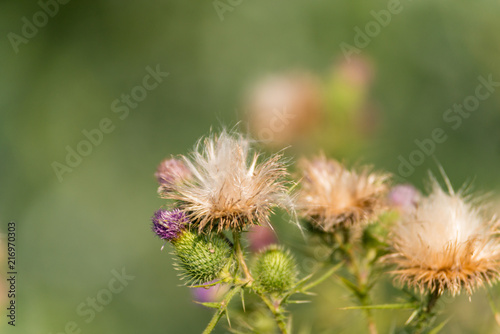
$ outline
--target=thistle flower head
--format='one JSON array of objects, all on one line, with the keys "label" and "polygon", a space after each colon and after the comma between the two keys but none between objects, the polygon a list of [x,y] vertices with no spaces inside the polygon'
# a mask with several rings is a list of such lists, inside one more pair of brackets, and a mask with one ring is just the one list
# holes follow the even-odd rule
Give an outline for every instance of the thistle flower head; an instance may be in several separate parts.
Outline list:
[{"label": "thistle flower head", "polygon": [[197,144],[195,152],[189,158],[184,156],[184,161],[192,174],[192,178],[185,182],[177,183],[172,186],[173,191],[165,194],[166,198],[177,200],[182,211],[189,215],[190,219],[198,225],[200,231],[206,227],[210,230],[236,229],[240,230],[249,225],[261,225],[269,222],[269,215],[274,207],[289,207],[289,200],[285,178],[287,174],[281,155],[275,155],[259,163],[259,154],[251,152],[249,140],[240,135],[228,133],[224,131],[220,135],[207,138]]},{"label": "thistle flower head", "polygon": [[323,112],[322,105],[321,88],[316,78],[308,73],[294,72],[286,74],[271,76],[263,79],[252,90],[248,98],[248,120],[251,131],[259,140],[276,147],[296,143],[308,136],[318,126]]},{"label": "thistle flower head", "polygon": [[181,277],[187,284],[191,283],[200,284],[222,278],[230,271],[234,263],[234,259],[232,255],[232,246],[225,238],[218,234],[198,234],[196,231],[186,230],[173,244],[176,257],[175,267],[181,271]]},{"label": "thistle flower head", "polygon": [[470,295],[475,287],[482,286],[485,282],[490,284],[500,276],[500,243],[496,236],[500,222],[495,217],[488,219],[484,219],[483,208],[472,203],[469,197],[464,197],[462,192],[455,193],[450,185],[448,192],[444,191],[434,178],[432,184],[432,191],[429,196],[421,199],[413,210],[401,219],[394,229],[393,243],[394,253],[387,258],[388,262],[396,264],[397,268],[394,272],[401,282],[417,288],[422,292],[426,290],[441,293],[448,291],[453,295],[458,294],[463,287]]},{"label": "thistle flower head", "polygon": [[332,232],[340,224],[353,224],[369,222],[379,211],[383,206],[383,198],[387,190],[386,181],[390,178],[388,174],[371,172],[369,167],[362,168],[359,172],[347,169],[337,161],[321,156],[312,160],[303,160],[302,164],[303,172],[302,187],[299,197],[299,214],[310,222],[314,227],[327,232]]},{"label": "thistle flower head", "polygon": [[155,212],[152,218],[152,229],[155,234],[162,239],[173,241],[177,239],[181,235],[182,231],[186,229],[189,221],[186,215],[181,211],[177,209],[170,211],[161,209]]},{"label": "thistle flower head", "polygon": [[182,160],[177,159],[173,158],[169,158],[162,161],[159,165],[155,174],[155,176],[160,185],[158,191],[161,195],[161,193],[171,191],[172,188],[176,183],[181,182],[191,177],[191,172],[187,167]]},{"label": "thistle flower head", "polygon": [[270,245],[259,253],[252,267],[252,271],[254,275],[256,287],[259,290],[269,293],[280,293],[289,290],[296,283],[298,272],[296,262],[290,252],[277,245]]}]

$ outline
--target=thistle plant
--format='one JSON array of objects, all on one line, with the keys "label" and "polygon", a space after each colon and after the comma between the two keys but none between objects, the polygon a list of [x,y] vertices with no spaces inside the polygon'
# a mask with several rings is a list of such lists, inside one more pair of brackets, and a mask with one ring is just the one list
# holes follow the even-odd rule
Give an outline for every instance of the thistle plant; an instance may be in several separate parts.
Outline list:
[{"label": "thistle plant", "polygon": [[500,276],[500,243],[498,237],[500,222],[497,217],[485,215],[485,207],[475,203],[473,196],[464,194],[465,190],[455,192],[447,178],[445,180],[448,186],[447,192],[441,188],[435,178],[431,176],[431,193],[426,197],[421,199],[409,214],[405,215],[394,228],[391,240],[392,252],[385,260],[396,265],[392,273],[400,283],[416,288],[422,295],[427,296],[414,312],[408,324],[419,330],[429,327],[435,319],[434,307],[441,296],[445,293],[454,296],[464,290],[470,297],[476,288],[495,282]]},{"label": "thistle plant", "polygon": [[274,319],[277,328],[283,333],[290,333],[291,323],[286,310],[286,305],[294,302],[290,297],[298,293],[305,293],[325,277],[311,283],[311,275],[299,281],[297,266],[291,254],[281,246],[273,245],[254,255],[252,268],[248,265],[242,242],[242,235],[253,226],[271,226],[270,216],[275,208],[282,208],[289,211],[293,223],[295,211],[289,188],[288,173],[281,154],[277,154],[265,159],[251,148],[251,141],[239,134],[223,131],[218,135],[213,135],[198,142],[192,154],[164,160],[160,165],[155,175],[160,185],[158,191],[160,197],[169,200],[168,209],[159,209],[152,218],[154,234],[172,245],[176,268],[180,270],[182,279],[192,288],[209,287],[218,284],[227,286],[227,292],[220,302],[206,302],[202,305],[218,310],[204,332],[209,334],[225,313],[230,323],[229,304],[235,295],[239,294],[245,309],[244,291],[259,297],[261,306],[267,307],[267,314]]},{"label": "thistle plant", "polygon": [[[328,159],[324,156],[320,156],[314,159],[302,161],[302,170],[303,174],[299,199],[299,214],[310,228],[312,236],[316,235],[321,243],[331,249],[330,263],[326,265],[334,265],[340,262],[345,264],[345,273],[337,276],[340,282],[346,287],[361,306],[366,306],[370,304],[370,291],[374,284],[377,260],[384,253],[379,249],[382,242],[372,235],[367,227],[374,221],[384,208],[384,198],[388,188],[387,182],[390,176],[386,173],[372,172],[370,167],[366,166],[362,167],[358,170],[350,170],[336,160]],[[365,309],[369,329],[372,334],[377,332],[370,310]]]},{"label": "thistle plant", "polygon": [[[338,282],[348,290],[357,305],[343,308],[361,310],[365,315],[367,332],[374,334],[378,332],[373,309],[409,309],[413,312],[400,329],[406,333],[437,333],[446,323],[436,324],[440,297],[445,294],[454,296],[464,291],[471,296],[477,288],[495,283],[500,278],[500,241],[498,237],[500,221],[496,216],[488,216],[484,205],[463,189],[456,193],[443,172],[447,191],[432,176],[429,196],[423,196],[411,185],[399,185],[391,188],[391,175],[366,166],[350,168],[339,162],[322,155],[312,159],[303,159],[299,164],[300,173],[296,182],[292,182],[282,153],[266,157],[254,149],[255,142],[238,133],[223,131],[200,140],[191,154],[165,159],[159,166],[155,175],[159,184],[158,195],[167,201],[164,207],[155,212],[152,218],[152,230],[162,240],[171,245],[174,267],[179,270],[181,280],[196,292],[200,304],[216,311],[203,333],[211,333],[224,315],[231,333],[292,333],[292,319],[289,304],[309,302],[311,292],[321,283],[328,280]],[[304,272],[297,261],[298,256],[277,242],[271,218],[276,208],[288,212],[291,229],[305,227],[303,250],[318,244],[328,250],[328,255],[319,266],[318,272]],[[373,304],[372,290],[378,282],[392,277],[401,294],[404,303]],[[200,289],[216,289],[217,299],[210,300]],[[238,295],[240,303],[231,302]],[[493,312],[498,313],[491,301]]]}]

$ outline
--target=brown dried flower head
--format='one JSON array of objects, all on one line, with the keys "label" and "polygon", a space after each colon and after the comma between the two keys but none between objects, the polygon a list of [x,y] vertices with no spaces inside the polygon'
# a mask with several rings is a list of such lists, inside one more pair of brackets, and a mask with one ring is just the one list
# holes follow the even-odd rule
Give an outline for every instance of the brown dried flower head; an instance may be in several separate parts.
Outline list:
[{"label": "brown dried flower head", "polygon": [[484,219],[484,207],[472,203],[470,196],[464,196],[462,191],[455,193],[448,181],[448,192],[445,192],[434,178],[432,178],[432,192],[428,197],[422,198],[412,212],[402,218],[393,231],[393,242],[394,253],[386,258],[388,262],[396,264],[398,268],[393,272],[400,281],[410,286],[418,288],[422,293],[428,291],[440,294],[447,291],[454,295],[459,294],[463,287],[470,296],[475,288],[497,280],[500,274],[500,243],[496,235],[500,222],[496,217]]},{"label": "brown dried flower head", "polygon": [[250,225],[256,225],[269,224],[269,216],[274,207],[290,208],[290,199],[287,192],[287,172],[280,153],[275,155],[259,163],[259,154],[251,151],[250,140],[238,134],[223,132],[219,135],[215,135],[199,141],[190,157],[184,157],[185,164],[190,170],[192,177],[184,182],[172,185],[172,192],[166,193],[164,197],[179,201],[179,206],[201,230],[206,228],[213,230],[235,229],[240,230]]},{"label": "brown dried flower head", "polygon": [[372,172],[370,167],[364,166],[359,171],[349,170],[336,160],[326,159],[323,155],[311,160],[302,160],[303,173],[302,186],[298,201],[299,214],[310,222],[314,227],[327,232],[332,232],[341,224],[351,225],[370,222],[380,211],[384,206],[384,198],[388,189],[387,182],[389,178],[388,174]]}]

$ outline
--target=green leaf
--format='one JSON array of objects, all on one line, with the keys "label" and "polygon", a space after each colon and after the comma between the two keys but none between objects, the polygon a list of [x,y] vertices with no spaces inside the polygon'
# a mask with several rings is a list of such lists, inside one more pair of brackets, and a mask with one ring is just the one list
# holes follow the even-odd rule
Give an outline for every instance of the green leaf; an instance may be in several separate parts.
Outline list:
[{"label": "green leaf", "polygon": [[415,308],[415,304],[411,303],[406,303],[404,304],[387,304],[373,305],[359,306],[355,306],[340,308],[342,310],[352,310],[373,309],[411,309]]},{"label": "green leaf", "polygon": [[221,303],[209,302],[201,302],[193,301],[197,304],[210,308],[218,309],[222,306]]},{"label": "green leaf", "polygon": [[222,281],[218,280],[216,281],[211,283],[207,283],[199,285],[189,285],[188,288],[208,288],[222,283],[220,282]]},{"label": "green leaf", "polygon": [[245,308],[244,292],[244,289],[241,289],[240,294],[241,298],[242,306],[244,312],[246,311]]},{"label": "green leaf", "polygon": [[405,323],[405,326],[409,325],[418,314],[419,314],[420,310],[421,309],[416,309],[416,311],[415,309]]},{"label": "green leaf", "polygon": [[305,291],[309,290],[314,287],[318,285],[324,281],[336,272],[344,263],[342,262],[334,266],[324,274],[316,280],[310,283],[302,288],[301,291]]},{"label": "green leaf", "polygon": [[366,294],[362,291],[361,291],[359,287],[346,278],[345,277],[337,276],[340,281],[353,293],[360,299],[364,298]]},{"label": "green leaf", "polygon": [[225,312],[229,322],[229,318],[227,314],[227,308],[231,300],[235,295],[237,293],[242,289],[241,286],[234,286],[225,296],[223,300],[220,304],[220,306],[205,329],[202,334],[211,334],[216,325],[224,314]]},{"label": "green leaf", "polygon": [[289,300],[285,303],[290,304],[300,304],[311,303],[311,301],[309,300]]},{"label": "green leaf", "polygon": [[308,275],[297,282],[294,288],[294,290],[298,291],[301,287],[305,285],[314,275],[315,274],[310,274]]},{"label": "green leaf", "polygon": [[498,326],[500,326],[500,312],[498,312],[498,310],[495,304],[495,302],[492,293],[490,289],[487,289],[487,292],[486,292],[488,299],[490,307],[494,315],[495,320]]},{"label": "green leaf", "polygon": [[452,318],[449,318],[447,319],[441,323],[429,332],[428,334],[436,334],[440,332],[449,321]]}]

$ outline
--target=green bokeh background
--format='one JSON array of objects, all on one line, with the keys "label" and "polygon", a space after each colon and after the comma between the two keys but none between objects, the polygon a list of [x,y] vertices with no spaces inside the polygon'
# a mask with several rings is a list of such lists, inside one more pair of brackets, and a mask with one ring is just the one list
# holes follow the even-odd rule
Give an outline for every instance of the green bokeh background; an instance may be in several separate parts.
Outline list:
[{"label": "green bokeh background", "polygon": [[[30,20],[40,8],[35,1],[0,1],[0,70],[0,230],[5,233],[8,220],[18,222],[18,293],[17,328],[0,324],[1,333],[60,333],[68,321],[75,321],[84,333],[201,333],[212,313],[192,303],[189,289],[181,288],[167,251],[160,252],[161,242],[150,233],[149,217],[163,202],[157,198],[153,172],[162,157],[187,152],[199,137],[222,125],[234,126],[241,117],[242,97],[249,84],[266,74],[304,67],[323,77],[341,55],[340,42],[354,43],[354,28],[373,20],[370,11],[387,8],[387,1],[322,1],[244,0],[220,19],[211,1],[161,1],[75,0],[60,6],[59,12],[15,53],[7,36],[10,31],[20,35],[24,16]],[[416,147],[413,140],[427,138],[437,126],[446,130],[449,140],[437,146],[434,155],[456,186],[473,179],[476,190],[499,192],[500,180],[500,90],[484,101],[456,131],[442,120],[443,112],[474,92],[480,75],[500,80],[500,2],[489,0],[402,1],[403,10],[361,52],[372,60],[377,73],[370,94],[380,110],[381,125],[360,154],[360,159],[397,174],[399,154],[407,157]],[[468,301],[466,295],[451,303],[446,315],[453,316],[444,333],[498,333],[482,291]],[[360,313],[344,313],[336,308],[350,304],[346,295],[331,287],[316,300],[321,309],[315,312],[310,305],[295,307],[299,325],[302,314],[317,314],[321,321],[335,321],[326,333],[355,333],[361,320]],[[51,165],[55,161],[63,163],[68,145],[74,148],[84,137],[81,131],[95,129],[103,118],[110,118],[116,128],[60,183]],[[111,102],[142,82],[147,66],[157,66],[171,74],[121,121],[111,109]],[[76,312],[76,306],[106,287],[114,270],[124,269],[136,278],[87,324]],[[421,188],[428,169],[436,170],[436,161],[430,156],[408,179],[396,178],[402,182],[411,182]],[[386,324],[402,322],[409,315],[403,312],[378,313]],[[292,226],[278,223],[280,233],[295,235]],[[228,332],[221,325],[217,333]]]}]

